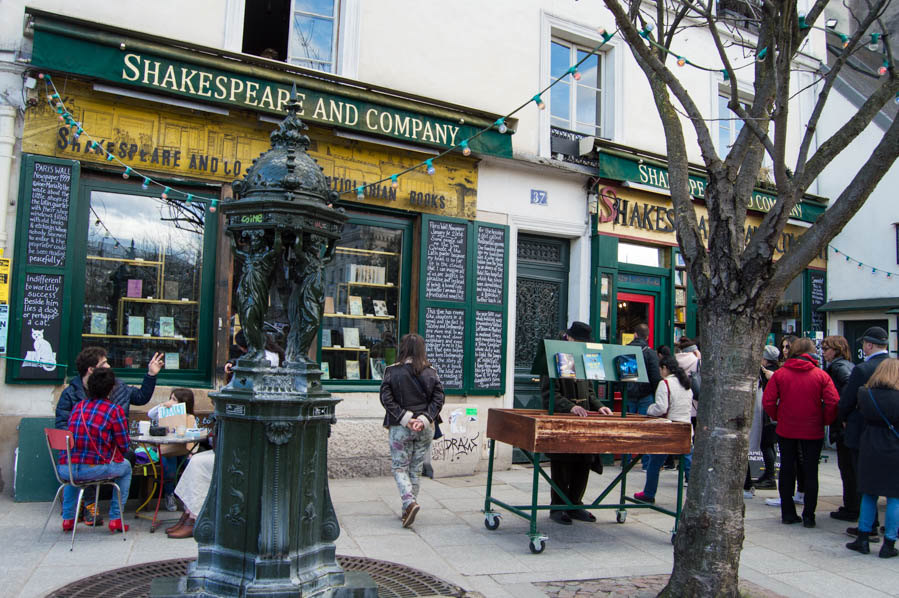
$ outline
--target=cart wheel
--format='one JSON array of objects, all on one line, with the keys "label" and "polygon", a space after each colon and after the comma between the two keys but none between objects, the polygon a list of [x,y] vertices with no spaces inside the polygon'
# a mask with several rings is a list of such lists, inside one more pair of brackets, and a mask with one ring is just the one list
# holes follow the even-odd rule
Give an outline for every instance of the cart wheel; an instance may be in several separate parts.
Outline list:
[{"label": "cart wheel", "polygon": [[625,523],[627,516],[627,511],[625,510],[619,510],[617,511],[616,512],[616,519],[617,523],[621,524]]},{"label": "cart wheel", "polygon": [[484,525],[487,529],[492,531],[498,529],[500,522],[501,517],[497,514],[489,513],[485,515]]},{"label": "cart wheel", "polygon": [[534,539],[530,541],[529,546],[530,552],[534,554],[538,554],[542,553],[545,549],[545,541],[541,539],[539,540]]}]

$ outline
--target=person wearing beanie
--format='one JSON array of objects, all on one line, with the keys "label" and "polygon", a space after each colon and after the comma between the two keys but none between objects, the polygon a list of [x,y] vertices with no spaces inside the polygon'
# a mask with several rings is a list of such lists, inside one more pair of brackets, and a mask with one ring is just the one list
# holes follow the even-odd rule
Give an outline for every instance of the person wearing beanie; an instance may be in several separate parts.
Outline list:
[{"label": "person wearing beanie", "polygon": [[[565,496],[559,494],[555,490],[551,490],[551,505],[566,505],[565,497],[574,505],[581,505],[586,489],[594,455],[590,454],[572,453],[550,453],[551,480]],[[579,417],[588,417],[588,409],[606,415],[613,414],[609,408],[602,405],[597,396],[590,380],[564,379],[559,378],[554,385],[554,408],[556,413],[569,413]],[[571,525],[573,519],[590,522],[596,521],[595,515],[586,510],[551,510],[549,515],[552,520],[563,525]],[[574,321],[568,330],[560,334],[560,339],[577,342],[590,342],[592,335],[592,328],[586,323]],[[550,395],[549,376],[543,375],[540,382],[544,410],[548,408]]]},{"label": "person wearing beanie", "polygon": [[[763,394],[763,408],[772,420],[777,421],[776,431],[781,455],[779,488],[782,523],[789,524],[802,522],[805,527],[815,527],[815,509],[817,505],[818,481],[818,463],[823,443],[825,427],[836,418],[839,398],[831,378],[818,367],[815,344],[810,338],[799,338],[790,345],[790,358],[770,377]],[[803,457],[803,468],[805,496],[802,517],[797,516],[792,494],[796,476],[795,460],[800,451]]]}]

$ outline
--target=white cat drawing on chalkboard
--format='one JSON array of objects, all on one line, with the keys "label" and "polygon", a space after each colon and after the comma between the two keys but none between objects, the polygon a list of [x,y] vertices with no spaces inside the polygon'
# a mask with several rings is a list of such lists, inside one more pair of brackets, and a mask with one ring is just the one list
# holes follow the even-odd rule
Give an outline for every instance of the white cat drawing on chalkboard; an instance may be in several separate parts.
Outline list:
[{"label": "white cat drawing on chalkboard", "polygon": [[37,358],[37,360],[43,362],[41,366],[48,371],[55,369],[55,353],[50,342],[43,337],[44,329],[38,330],[32,328],[31,335],[34,342],[34,354]]}]

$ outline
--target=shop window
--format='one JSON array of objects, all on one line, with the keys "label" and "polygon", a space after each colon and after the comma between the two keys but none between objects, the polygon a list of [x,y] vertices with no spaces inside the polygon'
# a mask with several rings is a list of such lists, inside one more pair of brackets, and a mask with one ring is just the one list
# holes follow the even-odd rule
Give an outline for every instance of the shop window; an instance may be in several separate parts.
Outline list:
[{"label": "shop window", "polygon": [[785,291],[775,310],[771,331],[775,336],[778,343],[783,336],[789,335],[802,336],[802,318],[801,314],[802,298],[802,276],[797,276],[790,284]]},{"label": "shop window", "polygon": [[354,381],[380,380],[385,368],[396,361],[398,341],[407,326],[406,313],[409,226],[406,222],[378,221],[356,218],[345,224],[333,258],[325,272],[325,293],[320,342],[320,358],[324,379]]},{"label": "shop window", "polygon": [[332,73],[337,72],[337,49],[340,8],[339,0],[271,0],[262,4],[247,0],[244,15],[243,52],[286,62],[303,67]]},{"label": "shop window", "polygon": [[619,240],[618,247],[618,262],[623,263],[654,267],[659,267],[663,265],[663,257],[661,254],[662,250],[660,248],[620,242]]},{"label": "shop window", "polygon": [[205,229],[204,207],[126,192],[93,189],[88,191],[89,213],[85,251],[81,346],[100,345],[106,348],[112,367],[145,370],[154,352],[164,352],[167,375],[182,370],[202,370],[201,357],[209,353],[200,346],[203,286]]},{"label": "shop window", "polygon": [[[603,63],[601,54],[590,55],[592,48],[586,48],[561,39],[553,39],[551,43],[550,58],[550,79],[563,78],[550,91],[549,103],[552,127],[598,137],[602,134],[602,113],[603,109],[602,70]],[[586,57],[586,61],[578,67],[581,77],[579,81],[563,75],[572,66]]]}]

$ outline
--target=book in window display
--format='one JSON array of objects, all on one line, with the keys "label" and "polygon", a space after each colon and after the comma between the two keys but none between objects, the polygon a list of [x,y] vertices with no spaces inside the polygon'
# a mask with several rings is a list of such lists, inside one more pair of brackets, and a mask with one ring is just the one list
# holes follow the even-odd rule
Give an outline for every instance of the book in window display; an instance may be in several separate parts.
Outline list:
[{"label": "book in window display", "polygon": [[132,298],[138,298],[142,297],[143,279],[128,279],[127,284],[127,297]]},{"label": "book in window display", "polygon": [[348,297],[349,311],[350,315],[357,316],[363,316],[363,307],[362,300],[361,296],[357,296],[349,295]]},{"label": "book in window display", "polygon": [[686,293],[684,289],[675,289],[675,303],[678,305],[686,305]]},{"label": "book in window display", "polygon": [[175,332],[174,317],[166,316],[159,316],[159,337],[175,337]]},{"label": "book in window display", "polygon": [[324,308],[323,310],[325,314],[330,314],[335,313],[335,306],[334,297],[330,296],[326,296],[324,299]]},{"label": "book in window display", "polygon": [[346,360],[346,379],[351,380],[360,380],[360,368],[359,361],[355,360]]},{"label": "book in window display", "polygon": [[145,328],[145,322],[144,317],[140,316],[128,316],[128,336],[143,336]]},{"label": "book in window display", "polygon": [[107,334],[107,314],[102,312],[91,312],[90,334]]},{"label": "book in window display", "polygon": [[319,365],[322,372],[321,379],[324,380],[330,380],[330,367],[328,362],[323,362]]},{"label": "book in window display", "polygon": [[322,347],[332,347],[332,342],[331,329],[323,328],[321,332],[322,338],[321,343]]},{"label": "book in window display", "polygon": [[343,343],[344,347],[351,348],[355,348],[359,347],[359,329],[354,327],[343,327]]},{"label": "book in window display", "polygon": [[373,307],[374,315],[380,317],[385,317],[389,315],[387,310],[387,306],[386,301],[374,299],[373,302]]},{"label": "book in window display", "polygon": [[168,370],[180,369],[180,353],[176,352],[166,352],[164,359],[164,368]]},{"label": "book in window display", "polygon": [[370,361],[371,375],[372,379],[382,380],[384,372],[387,366],[385,359],[381,358],[371,358]]},{"label": "book in window display", "polygon": [[180,298],[179,293],[179,285],[178,281],[166,280],[163,286],[163,298],[167,300],[177,300]]}]

